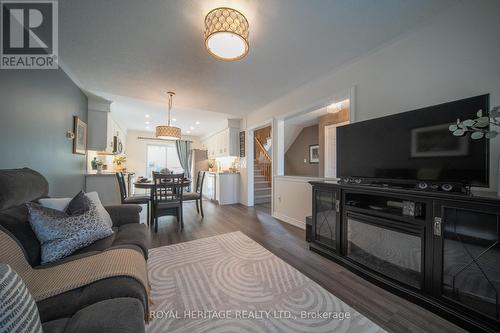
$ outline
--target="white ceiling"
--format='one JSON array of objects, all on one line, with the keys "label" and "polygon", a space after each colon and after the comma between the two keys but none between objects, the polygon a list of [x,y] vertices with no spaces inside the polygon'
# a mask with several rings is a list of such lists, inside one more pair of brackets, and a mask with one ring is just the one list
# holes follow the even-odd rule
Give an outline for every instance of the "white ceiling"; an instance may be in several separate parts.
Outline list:
[{"label": "white ceiling", "polygon": [[[267,104],[305,83],[327,73],[416,28],[459,1],[457,0],[271,0],[96,0],[60,0],[60,56],[64,64],[85,89],[95,93],[123,96],[123,113],[132,118],[121,122],[137,129],[145,129],[140,120],[141,107],[125,104],[131,97],[149,107],[154,102],[167,103],[162,91],[172,90],[177,93],[173,104],[179,108],[178,119],[182,113],[193,122],[198,116],[205,124],[225,113],[240,117]],[[229,6],[239,10],[248,18],[250,25],[250,52],[243,60],[236,62],[224,62],[212,58],[204,48],[203,35],[203,20],[208,11],[219,6]],[[203,118],[199,110],[214,111]]]},{"label": "white ceiling", "polygon": [[[166,102],[150,102],[133,98],[109,94],[101,92],[97,95],[114,102],[111,105],[111,111],[115,120],[116,120],[122,128],[129,129],[154,132],[156,126],[166,124],[168,107]],[[171,111],[172,125],[181,128],[183,134],[201,137],[215,132],[227,127],[227,119],[235,117],[228,114],[192,109],[180,108],[175,106],[175,95],[174,97],[174,106]]]}]

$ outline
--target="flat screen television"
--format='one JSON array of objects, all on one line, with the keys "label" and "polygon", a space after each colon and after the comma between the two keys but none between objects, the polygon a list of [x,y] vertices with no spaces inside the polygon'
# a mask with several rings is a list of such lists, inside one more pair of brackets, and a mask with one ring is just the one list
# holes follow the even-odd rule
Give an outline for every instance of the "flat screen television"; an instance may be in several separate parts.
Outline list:
[{"label": "flat screen television", "polygon": [[376,180],[397,183],[418,182],[461,183],[462,185],[484,187],[489,185],[489,144],[488,139],[472,140],[469,135],[462,137],[455,137],[448,129],[449,125],[456,122],[457,117],[462,120],[475,118],[478,110],[489,111],[489,94],[474,97],[370,120],[358,122],[337,128],[337,177],[342,178],[357,178],[367,180]]}]

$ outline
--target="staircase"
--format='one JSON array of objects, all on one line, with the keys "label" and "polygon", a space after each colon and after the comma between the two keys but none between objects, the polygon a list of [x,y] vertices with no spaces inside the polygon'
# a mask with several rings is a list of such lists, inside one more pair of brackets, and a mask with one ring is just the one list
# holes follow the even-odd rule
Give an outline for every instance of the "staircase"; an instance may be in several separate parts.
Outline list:
[{"label": "staircase", "polygon": [[260,168],[260,164],[254,161],[254,204],[262,204],[271,202],[272,191],[271,184],[266,178],[263,171]]}]

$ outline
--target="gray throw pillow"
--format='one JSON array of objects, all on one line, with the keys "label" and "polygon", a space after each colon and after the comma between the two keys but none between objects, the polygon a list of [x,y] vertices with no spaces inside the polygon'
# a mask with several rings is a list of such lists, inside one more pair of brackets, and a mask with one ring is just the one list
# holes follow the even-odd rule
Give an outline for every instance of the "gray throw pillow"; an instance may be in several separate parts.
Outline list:
[{"label": "gray throw pillow", "polygon": [[94,204],[91,201],[89,210],[80,215],[70,216],[63,212],[53,209],[44,207],[38,204],[32,203],[27,204],[29,212],[29,222],[36,236],[41,244],[41,263],[44,264],[57,261],[71,254],[78,249],[88,246],[100,239],[105,238],[113,234],[112,228],[104,222]]},{"label": "gray throw pillow", "polygon": [[80,215],[86,212],[90,209],[90,200],[88,199],[83,191],[80,191],[69,203],[65,210],[66,213],[71,216]]},{"label": "gray throw pillow", "polygon": [[23,281],[13,269],[8,265],[4,264],[0,264],[0,332],[5,333],[30,332],[31,333],[43,333],[37,306],[32,296]]}]

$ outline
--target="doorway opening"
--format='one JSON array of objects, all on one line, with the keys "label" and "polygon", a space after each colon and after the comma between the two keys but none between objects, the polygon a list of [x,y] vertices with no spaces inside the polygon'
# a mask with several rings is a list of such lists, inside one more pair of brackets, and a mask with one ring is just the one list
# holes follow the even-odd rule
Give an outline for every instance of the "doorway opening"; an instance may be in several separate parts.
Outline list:
[{"label": "doorway opening", "polygon": [[254,131],[254,205],[268,205],[270,209],[272,198],[272,175],[273,171],[272,164],[272,126],[266,126],[268,127],[261,128]]}]

